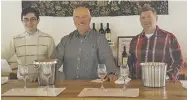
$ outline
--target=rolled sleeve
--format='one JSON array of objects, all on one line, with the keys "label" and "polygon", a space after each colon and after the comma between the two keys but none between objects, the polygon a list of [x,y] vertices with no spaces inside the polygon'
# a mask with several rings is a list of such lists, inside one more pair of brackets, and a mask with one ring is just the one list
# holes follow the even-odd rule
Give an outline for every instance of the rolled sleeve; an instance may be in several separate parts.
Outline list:
[{"label": "rolled sleeve", "polygon": [[[0,57],[3,59],[6,59],[8,61],[16,52],[15,46],[14,43],[14,38],[10,43],[9,47],[7,47],[9,48],[4,51],[4,54],[5,52],[4,56]],[[7,50],[7,51],[6,52],[6,50]]]},{"label": "rolled sleeve", "polygon": [[179,72],[180,69],[183,64],[183,60],[184,62],[182,55],[181,49],[179,44],[175,36],[172,35],[171,37],[170,44],[170,49],[169,47],[170,51],[170,56],[172,60],[172,63],[170,67],[171,67],[171,71],[170,69],[169,73],[171,76],[169,77],[178,76]]}]

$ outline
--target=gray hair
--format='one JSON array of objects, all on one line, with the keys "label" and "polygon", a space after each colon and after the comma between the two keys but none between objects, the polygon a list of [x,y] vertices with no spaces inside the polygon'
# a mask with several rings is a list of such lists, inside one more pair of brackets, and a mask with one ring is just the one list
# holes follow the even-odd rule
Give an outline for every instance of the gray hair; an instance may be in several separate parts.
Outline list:
[{"label": "gray hair", "polygon": [[74,6],[73,14],[74,16],[75,9],[80,8],[87,8],[91,18],[90,8],[89,10],[89,5],[86,3],[83,2]]}]

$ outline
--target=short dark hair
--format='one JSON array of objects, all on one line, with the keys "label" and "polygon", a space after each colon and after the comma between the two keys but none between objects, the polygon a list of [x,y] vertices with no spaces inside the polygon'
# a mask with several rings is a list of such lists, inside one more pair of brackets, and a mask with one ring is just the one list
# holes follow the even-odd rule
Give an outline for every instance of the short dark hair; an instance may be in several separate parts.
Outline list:
[{"label": "short dark hair", "polygon": [[23,17],[24,16],[29,13],[34,13],[37,18],[38,21],[39,17],[39,11],[32,7],[26,7],[28,8],[24,8],[22,11],[21,16],[21,21]]},{"label": "short dark hair", "polygon": [[155,9],[148,4],[144,4],[144,6],[140,8],[139,14],[141,15],[142,12],[151,11],[156,15],[157,15],[157,13]]}]

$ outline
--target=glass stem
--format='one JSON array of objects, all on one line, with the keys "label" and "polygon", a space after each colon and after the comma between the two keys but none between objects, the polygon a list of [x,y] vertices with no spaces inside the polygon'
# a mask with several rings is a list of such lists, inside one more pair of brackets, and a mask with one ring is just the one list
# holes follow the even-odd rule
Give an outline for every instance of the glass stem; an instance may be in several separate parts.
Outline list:
[{"label": "glass stem", "polygon": [[47,89],[46,87],[47,91],[49,87],[49,77],[47,77]]},{"label": "glass stem", "polygon": [[102,83],[101,84],[101,90],[104,90],[103,81],[103,79],[101,79]]},{"label": "glass stem", "polygon": [[24,89],[28,88],[26,86],[26,76],[24,76]]},{"label": "glass stem", "polygon": [[124,83],[122,90],[123,91],[124,91],[128,88],[126,88],[126,84]]}]

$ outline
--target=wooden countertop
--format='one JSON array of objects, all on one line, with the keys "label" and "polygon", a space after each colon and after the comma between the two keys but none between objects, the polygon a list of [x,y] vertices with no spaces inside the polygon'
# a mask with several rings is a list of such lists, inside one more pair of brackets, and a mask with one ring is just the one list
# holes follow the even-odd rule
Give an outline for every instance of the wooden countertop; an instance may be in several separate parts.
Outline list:
[{"label": "wooden countertop", "polygon": [[[116,97],[81,97],[81,98],[76,96],[81,92],[81,90],[84,88],[89,88],[87,87],[94,88],[98,88],[102,85],[99,83],[95,83],[88,81],[84,80],[73,80],[69,81],[57,81],[56,83],[56,87],[66,87],[66,91],[65,89],[61,94],[56,97],[2,97],[2,100],[167,100],[165,99],[172,100],[187,100],[187,90],[186,90],[182,87],[180,82],[178,81],[175,83],[168,81],[166,83],[166,87],[160,88],[150,88],[142,86],[142,85],[140,80],[133,80],[128,83],[127,87],[130,88],[139,88],[140,90],[140,92],[139,97],[134,98],[130,98],[122,97],[124,98],[119,97],[115,98]],[[22,88],[23,86],[23,81],[21,80],[9,80],[7,84],[1,85],[2,88],[1,91],[3,93],[13,88]],[[120,88],[118,87],[120,86],[110,82],[104,82],[104,86],[107,88]],[[29,83],[28,82],[27,87],[33,88],[31,87],[37,87],[37,83],[35,82],[33,83]]]}]

